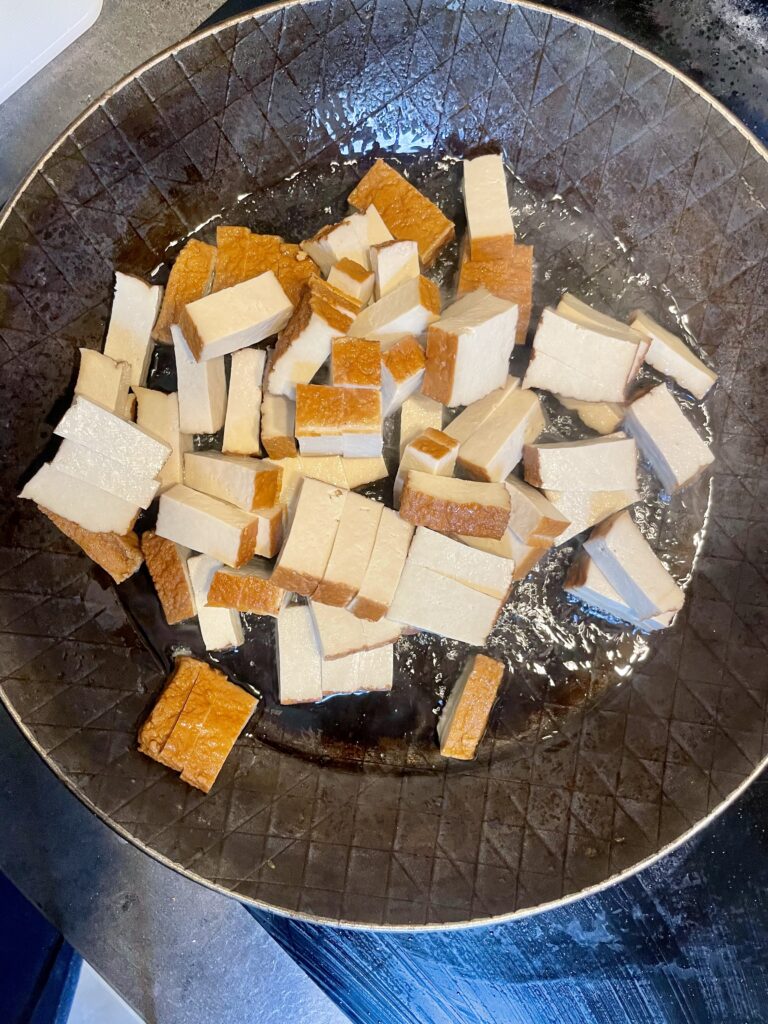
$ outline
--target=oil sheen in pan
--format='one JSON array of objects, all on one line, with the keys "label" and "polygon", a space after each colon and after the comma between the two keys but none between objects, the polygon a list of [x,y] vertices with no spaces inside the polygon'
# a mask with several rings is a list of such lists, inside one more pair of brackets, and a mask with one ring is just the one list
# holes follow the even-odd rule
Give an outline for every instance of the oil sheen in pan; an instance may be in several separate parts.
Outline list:
[{"label": "oil sheen in pan", "polygon": [[[331,697],[315,705],[282,707],[277,702],[275,621],[244,615],[245,643],[237,650],[207,655],[232,677],[262,698],[247,734],[258,740],[305,757],[346,765],[414,772],[446,765],[437,752],[435,729],[437,715],[470,650],[461,644],[421,634],[404,638],[397,645],[395,685],[392,693]],[[505,661],[509,671],[489,727],[497,759],[539,720],[544,706],[578,706],[621,684],[646,657],[654,641],[565,597],[561,583],[579,544],[575,540],[549,552],[527,578],[516,585],[487,645],[488,654]],[[672,316],[683,333],[686,326],[670,293],[652,285],[620,239],[610,235],[598,221],[556,195],[543,200],[510,175],[510,196],[520,241],[534,245],[537,268],[533,320],[567,288],[589,302],[623,317],[637,306],[666,321]],[[346,197],[360,173],[355,160],[307,170],[274,187],[243,196],[237,205],[208,220],[196,234],[213,242],[216,224],[244,224],[259,232],[282,234],[293,241],[346,214]],[[662,493],[646,466],[640,465],[640,488],[643,498],[634,511],[646,534],[679,581],[688,583],[702,538],[709,500],[709,484],[706,479],[672,498]],[[174,653],[185,649],[205,657],[195,621],[170,628],[165,624],[145,568],[118,591],[141,636],[167,668]],[[459,160],[405,157],[408,176],[456,222],[460,238],[463,230]],[[547,396],[548,439],[586,437],[592,433],[553,399]],[[175,388],[173,365],[167,346],[157,346],[150,384],[167,391]],[[459,255],[456,241],[444,251],[432,272],[449,298]],[[682,393],[677,394],[696,426],[708,436],[708,413]],[[385,438],[385,455],[392,468],[397,462],[397,429],[390,420]],[[388,500],[390,484],[380,482],[364,492]],[[520,350],[513,357],[512,373],[522,373],[528,355]],[[196,447],[209,447],[213,438],[196,438]],[[157,269],[158,282],[167,276],[169,264]],[[657,378],[646,369],[640,378],[653,383]],[[171,260],[181,240],[168,248]],[[480,757],[486,756],[491,744],[484,744]]]}]

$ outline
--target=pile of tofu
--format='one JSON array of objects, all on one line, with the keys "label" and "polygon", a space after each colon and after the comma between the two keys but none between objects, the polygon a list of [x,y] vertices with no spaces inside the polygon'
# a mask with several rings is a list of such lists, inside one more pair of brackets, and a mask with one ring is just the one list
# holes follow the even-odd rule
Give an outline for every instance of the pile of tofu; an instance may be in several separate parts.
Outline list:
[{"label": "pile of tofu", "polygon": [[[379,159],[351,192],[349,215],[297,244],[237,226],[218,226],[215,246],[191,239],[179,253],[164,289],[119,272],[103,353],[83,349],[73,402],[55,429],[62,444],[21,491],[120,583],[145,563],[169,625],[196,618],[205,647],[216,652],[244,643],[243,613],[276,619],[280,704],[309,703],[331,695],[391,690],[400,636],[422,631],[482,649],[514,587],[552,548],[590,530],[565,582],[566,594],[637,628],[655,631],[671,624],[684,595],[626,511],[639,500],[637,468],[640,454],[670,494],[687,486],[711,465],[712,455],[665,381],[641,388],[635,381],[645,365],[702,401],[717,378],[681,339],[640,311],[625,324],[568,293],[538,318],[523,378],[508,373],[513,347],[526,344],[533,301],[533,249],[516,240],[502,157],[488,154],[462,162],[466,223],[454,296],[444,296],[428,271],[455,234],[454,224],[397,170]],[[503,665],[480,655],[468,665],[446,708],[439,735],[446,756],[473,756],[502,678]],[[582,440],[553,439],[540,393],[549,392],[585,426]],[[173,346],[176,392],[153,388],[149,372],[155,344]],[[392,506],[358,493],[359,487],[390,478]],[[400,447],[385,462],[384,426],[393,417]]]}]

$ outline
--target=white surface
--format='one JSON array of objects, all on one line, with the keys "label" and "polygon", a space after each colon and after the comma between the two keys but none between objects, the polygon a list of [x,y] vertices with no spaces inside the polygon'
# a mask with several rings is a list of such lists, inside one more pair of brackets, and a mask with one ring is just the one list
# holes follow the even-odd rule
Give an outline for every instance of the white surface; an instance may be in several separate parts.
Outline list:
[{"label": "white surface", "polygon": [[101,13],[102,0],[27,0],[22,5],[6,0],[0,10],[2,17],[2,30],[0,34],[0,104],[4,101],[90,27]]},{"label": "white surface", "polygon": [[87,962],[83,961],[67,1024],[143,1024],[142,1020],[106,982],[94,970]]}]

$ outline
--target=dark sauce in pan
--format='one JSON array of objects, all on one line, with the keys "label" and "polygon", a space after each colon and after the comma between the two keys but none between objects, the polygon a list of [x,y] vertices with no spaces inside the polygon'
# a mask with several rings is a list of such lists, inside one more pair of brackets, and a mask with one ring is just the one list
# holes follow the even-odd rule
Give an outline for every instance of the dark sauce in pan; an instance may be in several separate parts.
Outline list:
[{"label": "dark sauce in pan", "polygon": [[[172,627],[166,625],[145,567],[117,591],[137,631],[167,671],[175,654],[185,650],[216,664],[230,677],[261,698],[246,735],[296,755],[347,766],[418,772],[446,766],[437,749],[435,729],[438,713],[471,650],[466,645],[422,634],[403,637],[395,647],[395,684],[391,693],[330,697],[315,705],[281,707],[277,700],[275,619],[243,615],[245,643],[235,651],[205,652],[195,620]],[[626,680],[647,655],[654,640],[565,597],[562,581],[580,543],[577,539],[550,551],[525,579],[516,585],[487,644],[487,652],[509,667],[489,728],[496,743],[483,745],[479,757],[504,756],[505,747],[539,724],[544,706],[576,707]],[[542,199],[510,175],[510,198],[520,240],[535,246],[536,272],[533,323],[544,305],[554,303],[566,287],[600,309],[625,317],[634,307],[642,307],[666,324],[688,333],[672,296],[662,288],[653,287],[619,238],[607,238],[604,229],[558,195]],[[217,224],[238,224],[298,241],[346,213],[346,196],[361,174],[355,159],[303,171],[276,186],[242,196],[235,206],[206,221],[195,234],[213,242]],[[681,585],[688,583],[703,535],[710,492],[707,478],[670,499],[642,463],[639,487],[644,499],[635,507],[635,519]],[[460,238],[463,227],[459,161],[404,157],[406,174],[456,222]],[[543,397],[550,423],[544,439],[587,437],[592,433],[548,395]],[[167,391],[176,390],[172,348],[156,346],[149,385]],[[459,246],[454,242],[444,250],[431,273],[447,296],[451,296]],[[679,390],[676,395],[699,430],[709,436],[708,411]],[[385,456],[391,469],[397,468],[397,417],[387,423]],[[360,490],[391,504],[391,483],[383,482]],[[169,246],[169,262],[155,269],[155,280],[162,282],[183,239]],[[511,373],[522,374],[527,360],[527,350],[515,351]],[[196,448],[218,447],[219,437],[196,437]],[[659,379],[643,369],[640,383]]]}]

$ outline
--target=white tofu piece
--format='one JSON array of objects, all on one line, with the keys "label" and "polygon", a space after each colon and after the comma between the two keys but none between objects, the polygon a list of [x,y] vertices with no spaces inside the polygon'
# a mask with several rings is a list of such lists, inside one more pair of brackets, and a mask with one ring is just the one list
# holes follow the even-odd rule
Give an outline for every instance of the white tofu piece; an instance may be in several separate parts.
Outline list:
[{"label": "white tofu piece", "polygon": [[175,485],[160,496],[157,520],[155,531],[157,535],[207,555],[232,567],[238,567],[249,561],[255,551],[258,523],[256,518],[218,499],[196,491],[186,485]]},{"label": "white tofu piece", "polygon": [[541,546],[524,543],[512,529],[508,527],[503,537],[497,540],[495,539],[457,535],[456,539],[472,548],[509,560],[514,569],[512,579],[516,581],[523,579],[532,569],[548,550],[548,546]]},{"label": "white tofu piece", "polygon": [[618,430],[625,416],[626,405],[622,403],[600,402],[588,402],[559,395],[555,395],[556,400],[567,409],[575,413],[584,425],[602,435],[612,434]]},{"label": "white tofu piece", "polygon": [[557,546],[565,543],[583,531],[601,522],[609,516],[641,500],[641,495],[636,489],[587,491],[565,490],[561,491],[544,489],[544,495],[571,523],[556,539]]},{"label": "white tofu piece", "polygon": [[564,585],[564,590],[584,603],[647,632],[655,631],[666,628],[671,625],[676,613],[668,612],[646,619],[640,619],[611,585],[592,559],[583,552],[568,572]]},{"label": "white tofu piece", "polygon": [[84,529],[96,533],[115,533],[122,536],[131,531],[139,513],[139,506],[59,471],[50,464],[44,464],[23,488],[19,497],[31,500],[43,508],[75,523]]},{"label": "white tofu piece", "polygon": [[344,258],[330,268],[327,279],[328,284],[360,302],[364,306],[368,304],[373,296],[375,281],[375,274],[355,261],[348,258]]},{"label": "white tofu piece", "polygon": [[548,307],[543,312],[534,337],[532,355],[522,384],[523,388],[540,388],[565,397],[589,401],[624,402],[628,382],[637,358],[640,341],[627,340],[608,334],[605,329],[594,324],[590,326],[577,323]]},{"label": "white tofu piece", "polygon": [[424,351],[414,336],[406,335],[388,345],[381,358],[381,383],[383,416],[387,417],[397,411],[409,397],[419,390],[423,381],[426,363]]},{"label": "white tofu piece", "polygon": [[272,566],[262,558],[254,558],[239,569],[235,569],[223,566],[214,574],[208,595],[209,606],[229,608],[240,612],[277,617],[286,603],[287,596],[285,591],[273,584],[271,580]]},{"label": "white tofu piece", "polygon": [[123,464],[136,476],[155,477],[162,469],[170,454],[170,447],[134,424],[82,397],[76,396],[53,432],[57,435],[72,440],[83,446]]},{"label": "white tofu piece", "polygon": [[643,454],[647,458],[664,489],[669,493],[673,493],[698,478],[714,461],[714,456],[706,443],[698,434],[665,384],[660,384],[631,403],[628,408],[625,420],[626,429],[636,440]]},{"label": "white tofu piece", "polygon": [[463,193],[466,216],[470,258],[474,260],[492,260],[506,258],[515,239],[515,232],[509,205],[505,168],[502,157],[497,154],[491,154],[463,160]]},{"label": "white tofu piece", "polygon": [[365,213],[355,213],[336,224],[324,227],[312,238],[301,243],[301,247],[319,266],[324,276],[329,277],[334,266],[344,259],[350,260],[360,265],[366,270],[370,270],[369,247],[390,240],[392,237],[374,206],[369,206]]},{"label": "white tofu piece", "polygon": [[186,305],[182,311],[179,324],[192,354],[199,361],[208,361],[256,344],[281,330],[288,322],[293,311],[293,306],[280,284],[274,272],[270,270],[253,278],[209,294]]},{"label": "white tofu piece", "polygon": [[263,350],[246,348],[233,353],[232,357],[222,449],[225,453],[241,455],[260,455],[260,427],[262,392],[262,382],[265,368],[266,354]]},{"label": "white tofu piece", "polygon": [[310,611],[308,605],[292,605],[282,609],[277,621],[277,637],[279,702],[283,705],[315,702],[322,698],[322,659]]},{"label": "white tofu piece", "polygon": [[199,626],[206,650],[222,650],[240,646],[244,639],[239,613],[231,609],[207,606],[208,591],[214,576],[221,567],[221,562],[204,554],[188,558],[188,567]]},{"label": "white tofu piece", "polygon": [[385,478],[389,475],[387,466],[382,456],[368,458],[341,458],[344,481],[342,485],[350,489],[354,489]]},{"label": "white tofu piece", "polygon": [[372,552],[357,593],[348,606],[349,610],[358,617],[372,621],[377,621],[385,617],[394,596],[407,555],[414,531],[414,527],[399,517],[392,509],[383,508]]},{"label": "white tofu piece", "polygon": [[344,608],[356,595],[364,577],[373,549],[383,508],[382,504],[348,490],[331,553],[322,580],[313,594],[313,601]]},{"label": "white tofu piece", "polygon": [[345,489],[349,489],[345,468],[345,464],[354,464],[357,460],[346,460],[336,454],[335,456],[300,456],[296,459],[297,469],[301,476],[320,481]]},{"label": "white tofu piece", "polygon": [[344,405],[345,413],[344,430],[342,436],[342,454],[346,459],[362,458],[367,459],[381,456],[383,449],[383,430],[381,396],[380,390],[357,388],[345,388],[346,396]]},{"label": "white tofu piece", "polygon": [[417,527],[409,550],[408,561],[424,567],[504,602],[507,598],[513,581],[514,566],[508,558],[469,547],[454,539],[423,527]]},{"label": "white tofu piece", "polygon": [[180,428],[179,402],[177,393],[165,393],[157,390],[145,388],[136,388],[137,412],[136,419],[138,426],[170,447],[171,454],[158,476],[161,490],[183,481],[183,464],[184,454],[192,449],[193,440],[191,435],[183,433]]},{"label": "white tofu piece", "polygon": [[699,400],[704,398],[718,379],[717,374],[692,352],[682,339],[660,325],[645,312],[637,311],[631,321],[631,327],[638,331],[648,339],[650,343],[644,360],[659,372],[669,377]]},{"label": "white tofu piece", "polygon": [[521,460],[524,447],[536,439],[546,426],[546,418],[538,396],[530,390],[512,389],[476,432],[460,446],[458,461],[462,468],[474,478],[491,481],[503,481]]},{"label": "white tofu piece", "polygon": [[537,489],[511,475],[506,482],[511,504],[509,526],[523,544],[544,547],[551,546],[555,541],[570,525],[568,518]]},{"label": "white tofu piece", "polygon": [[661,614],[680,611],[684,603],[684,593],[664,566],[631,518],[627,511],[621,511],[596,527],[584,543],[584,548],[611,585],[640,619],[649,619]]},{"label": "white tofu piece", "polygon": [[394,335],[410,334],[418,336],[424,333],[429,325],[438,319],[440,314],[440,294],[436,283],[422,276],[405,281],[378,300],[361,311],[353,322],[348,332],[350,336],[375,340],[385,340]]},{"label": "white tofu piece", "polygon": [[450,477],[453,473],[459,449],[458,442],[440,431],[429,429],[408,444],[403,452],[393,486],[394,507],[398,507],[407,474],[411,471],[419,471],[430,474]]},{"label": "white tofu piece", "polygon": [[558,442],[530,445],[526,445],[524,451],[524,475],[527,483],[545,490],[580,490],[584,491],[615,490],[629,490],[637,488],[637,453],[635,440],[620,432],[615,434],[573,442]]},{"label": "white tofu piece", "polygon": [[304,478],[301,483],[290,528],[273,573],[273,581],[284,589],[307,596],[312,595],[325,574],[348,491],[315,480]]},{"label": "white tofu piece", "polygon": [[399,439],[399,449],[401,458],[406,447],[409,443],[428,429],[442,430],[443,414],[443,405],[420,393],[413,395],[405,400],[400,410]]},{"label": "white tofu piece", "polygon": [[320,385],[298,385],[296,395],[296,434],[302,456],[323,455],[343,455],[350,458],[368,458],[381,456],[383,445],[380,391],[372,389],[339,387]]},{"label": "white tofu piece", "polygon": [[374,650],[358,652],[341,658],[322,661],[322,682],[323,696],[327,696],[360,692],[386,692],[392,689],[394,665],[394,645],[388,645]]},{"label": "white tofu piece", "polygon": [[333,660],[362,651],[368,651],[395,643],[402,633],[400,626],[388,619],[370,621],[357,618],[346,609],[318,603],[311,599],[309,604],[319,642],[322,657],[326,660]]},{"label": "white tofu piece", "polygon": [[282,485],[282,471],[278,465],[269,461],[229,455],[214,451],[187,452],[184,459],[184,483],[189,487],[227,502],[246,512],[271,508],[279,502]]},{"label": "white tofu piece", "polygon": [[369,248],[373,246],[379,245],[393,240],[393,237],[374,204],[370,204],[364,212],[365,224],[363,236]]},{"label": "white tofu piece", "polygon": [[638,344],[637,352],[626,383],[631,383],[635,378],[641,367],[649,346],[647,339],[640,333],[615,318],[594,309],[567,291],[562,297],[555,311],[575,323],[604,330],[612,336]]},{"label": "white tofu piece", "polygon": [[375,297],[377,301],[404,282],[419,277],[421,272],[418,248],[416,241],[395,240],[372,246],[370,250],[370,263],[375,276]]},{"label": "white tofu piece", "polygon": [[495,389],[482,398],[470,404],[460,413],[444,428],[444,432],[462,444],[469,440],[496,410],[512,391],[520,387],[520,379],[508,375],[504,384],[499,388]]},{"label": "white tofu piece", "polygon": [[264,558],[274,558],[278,553],[282,544],[283,528],[285,517],[285,509],[282,504],[269,509],[261,509],[254,511],[253,516],[257,524],[256,540],[253,553]]},{"label": "white tofu piece", "polygon": [[438,721],[437,727],[441,756],[462,760],[472,760],[484,733],[504,675],[504,664],[479,653],[466,664],[461,675],[452,688]]},{"label": "white tofu piece", "polygon": [[477,482],[439,476],[412,470],[407,473],[400,501],[400,516],[408,521],[448,534],[463,534],[500,539],[508,526],[510,510],[510,496],[504,484],[497,482]]},{"label": "white tofu piece", "polygon": [[148,285],[140,279],[117,271],[115,275],[115,288],[112,309],[103,353],[115,361],[128,363],[130,367],[130,385],[143,386],[146,382],[153,345],[151,334],[160,308],[163,292],[161,287]]},{"label": "white tofu piece", "polygon": [[65,439],[61,444],[51,464],[56,470],[79,480],[87,482],[96,487],[143,509],[148,508],[159,490],[159,481],[147,476],[137,476],[132,468],[71,440]]},{"label": "white tofu piece", "polygon": [[423,393],[449,406],[469,405],[504,385],[508,376],[510,355],[514,346],[519,306],[493,295],[484,288],[479,288],[457,300],[444,311],[440,319],[429,327],[427,338],[427,365],[422,389]]},{"label": "white tofu piece", "polygon": [[502,603],[497,599],[409,560],[404,568],[388,613],[390,619],[403,625],[467,643],[473,646],[483,646],[495,624]]},{"label": "white tofu piece", "polygon": [[267,394],[262,397],[261,440],[265,450],[270,458],[277,459],[291,458],[296,455],[298,450],[295,435],[295,403],[282,395]]},{"label": "white tofu piece", "polygon": [[80,366],[74,390],[75,395],[81,396],[126,419],[131,419],[132,404],[129,392],[130,385],[131,367],[128,362],[118,362],[100,352],[85,348],[80,348]]},{"label": "white tofu piece", "polygon": [[170,325],[174,350],[177,380],[180,429],[186,435],[216,433],[224,426],[227,400],[225,366],[223,357],[202,362],[197,362],[191,352],[181,329],[178,325]]}]

